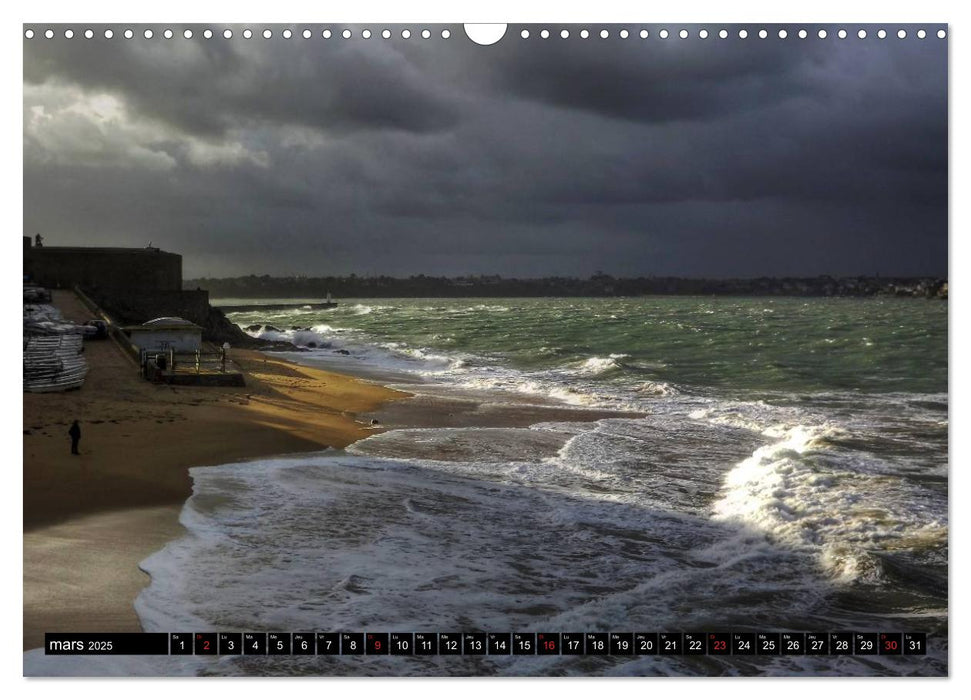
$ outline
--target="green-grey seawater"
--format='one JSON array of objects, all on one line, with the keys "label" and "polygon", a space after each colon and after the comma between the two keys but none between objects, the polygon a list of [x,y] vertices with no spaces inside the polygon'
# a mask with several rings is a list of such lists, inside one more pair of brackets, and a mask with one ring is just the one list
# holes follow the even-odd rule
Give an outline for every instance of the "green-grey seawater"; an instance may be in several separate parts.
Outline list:
[{"label": "green-grey seawater", "polygon": [[635,380],[641,377],[688,388],[693,391],[731,394],[785,391],[824,391],[945,393],[947,389],[947,303],[936,300],[884,298],[851,299],[650,297],[610,299],[442,299],[346,300],[329,310],[233,314],[239,324],[269,323],[289,332],[293,326],[318,327],[332,340],[329,329],[340,329],[342,337],[401,348],[407,353],[451,353],[528,372],[585,365],[595,371],[597,358],[605,358],[605,380]]}]

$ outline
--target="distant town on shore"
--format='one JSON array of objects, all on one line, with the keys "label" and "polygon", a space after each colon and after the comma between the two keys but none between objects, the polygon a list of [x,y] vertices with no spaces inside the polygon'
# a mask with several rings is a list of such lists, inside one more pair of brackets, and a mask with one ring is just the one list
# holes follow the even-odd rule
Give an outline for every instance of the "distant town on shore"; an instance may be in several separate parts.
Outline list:
[{"label": "distant town on shore", "polygon": [[205,288],[214,297],[257,298],[322,298],[328,294],[346,298],[445,297],[602,297],[660,295],[854,297],[893,296],[947,299],[948,285],[946,278],[861,276],[836,278],[829,276],[803,278],[775,277],[712,279],[673,277],[616,278],[605,274],[597,274],[585,279],[565,277],[550,277],[530,279],[504,278],[498,275],[487,276],[437,277],[422,275],[400,278],[385,276],[350,276],[319,277],[252,275],[227,278],[202,278],[185,280],[185,289]]}]

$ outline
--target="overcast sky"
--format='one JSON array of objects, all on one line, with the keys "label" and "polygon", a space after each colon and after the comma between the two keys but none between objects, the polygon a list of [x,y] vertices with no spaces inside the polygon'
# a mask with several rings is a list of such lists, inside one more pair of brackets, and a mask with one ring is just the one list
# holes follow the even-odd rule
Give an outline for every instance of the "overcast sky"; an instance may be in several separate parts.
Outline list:
[{"label": "overcast sky", "polygon": [[588,275],[600,270],[616,275],[764,276],[833,274],[947,274],[947,40],[894,37],[846,38],[796,38],[758,37],[697,39],[657,38],[659,27],[647,26],[649,37],[599,39],[599,24],[585,41],[572,26],[570,39],[541,39],[536,25],[525,41],[514,26],[496,46],[477,47],[455,26],[449,39],[408,38],[362,38],[353,25],[354,39],[322,38],[317,25],[312,39],[279,37],[242,37],[238,26],[232,39],[182,38],[179,26],[175,37],[135,38],[83,38],[24,40],[24,235],[43,234],[47,245],[154,245],[183,255],[185,277],[248,274],[501,274],[509,276]]}]

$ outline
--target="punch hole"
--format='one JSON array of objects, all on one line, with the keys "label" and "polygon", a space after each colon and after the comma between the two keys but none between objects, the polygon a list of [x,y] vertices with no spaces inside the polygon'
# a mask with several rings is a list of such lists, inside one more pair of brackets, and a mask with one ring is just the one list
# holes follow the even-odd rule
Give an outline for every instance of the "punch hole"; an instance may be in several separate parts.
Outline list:
[{"label": "punch hole", "polygon": [[163,37],[166,39],[172,39],[174,35],[174,34],[171,29],[167,29],[163,31]]},{"label": "punch hole", "polygon": [[550,34],[550,33],[547,29],[543,29],[540,33],[541,39],[545,39],[549,38]]},{"label": "punch hole", "polygon": [[942,29],[937,32],[937,35],[939,39],[945,39],[947,35],[946,31]]},{"label": "punch hole", "polygon": [[263,38],[266,39],[270,39],[272,36],[272,31],[268,29],[265,29],[262,33]]},{"label": "punch hole", "polygon": [[780,29],[778,33],[778,37],[781,39],[786,39],[788,35],[787,31],[784,29]]},{"label": "punch hole", "polygon": [[32,39],[34,36],[34,31],[31,29],[27,29],[24,34],[26,39]]},{"label": "punch hole", "polygon": [[108,29],[107,28],[104,32],[104,38],[109,39],[113,38],[114,34],[112,30]]},{"label": "punch hole", "polygon": [[446,39],[450,38],[451,34],[450,30],[446,29],[443,29],[441,33],[441,38]]},{"label": "punch hole", "polygon": [[699,37],[703,40],[708,38],[709,34],[708,30],[702,28],[699,32]]},{"label": "punch hole", "polygon": [[688,34],[689,35],[687,30],[682,29],[679,33],[679,37],[683,40],[688,38]]},{"label": "punch hole", "polygon": [[352,34],[351,30],[347,29],[346,29],[342,31],[341,36],[346,40],[351,38]]},{"label": "punch hole", "polygon": [[763,29],[759,31],[758,35],[760,39],[765,39],[769,36],[767,30]]},{"label": "punch hole", "polygon": [[663,29],[659,31],[659,36],[661,39],[665,39],[669,36],[668,30],[664,29]]},{"label": "punch hole", "polygon": [[857,34],[860,39],[864,39],[867,37],[867,33],[864,29],[860,29]]},{"label": "punch hole", "polygon": [[428,29],[424,29],[421,33],[421,37],[424,39],[430,39],[431,33]]},{"label": "punch hole", "polygon": [[621,39],[627,39],[629,36],[629,31],[626,29],[622,29],[619,34]]},{"label": "punch hole", "polygon": [[885,39],[887,35],[887,33],[884,29],[880,29],[877,33],[877,37],[880,39]]},{"label": "punch hole", "polygon": [[467,36],[475,43],[482,46],[487,46],[495,44],[502,39],[506,32],[507,28],[507,24],[465,24],[464,29]]},{"label": "punch hole", "polygon": [[64,33],[64,37],[67,39],[72,39],[74,36],[74,31],[70,29],[66,29]]},{"label": "punch hole", "polygon": [[919,29],[917,33],[917,38],[922,39],[926,38],[926,31],[922,29]]},{"label": "punch hole", "polygon": [[644,29],[642,29],[639,34],[640,38],[643,39],[647,39],[649,35],[649,34],[648,30]]},{"label": "punch hole", "polygon": [[727,30],[723,29],[719,31],[718,36],[722,39],[727,39],[729,34]]},{"label": "punch hole", "polygon": [[847,37],[847,31],[844,29],[840,29],[837,33],[838,38],[841,39],[846,39]]},{"label": "punch hole", "polygon": [[310,29],[305,29],[302,33],[303,38],[305,39],[309,39],[312,37],[312,33]]},{"label": "punch hole", "polygon": [[565,39],[569,38],[570,35],[568,30],[565,29],[560,32],[561,39]]},{"label": "punch hole", "polygon": [[906,31],[902,29],[898,31],[897,35],[899,39],[905,39],[907,35]]},{"label": "punch hole", "polygon": [[407,29],[403,29],[405,30],[402,30],[401,35],[403,39],[410,39],[411,35],[411,31]]},{"label": "punch hole", "polygon": [[286,29],[282,32],[282,37],[283,35],[284,39],[288,39],[292,38],[293,34],[293,33],[290,29]]},{"label": "punch hole", "polygon": [[605,39],[609,38],[609,31],[605,29],[600,32],[600,35],[601,39]]},{"label": "punch hole", "polygon": [[384,29],[381,34],[382,38],[387,40],[391,38],[391,31],[387,29]]},{"label": "punch hole", "polygon": [[587,29],[583,29],[580,33],[580,38],[585,39],[589,38],[590,34],[588,30]]},{"label": "punch hole", "polygon": [[44,35],[49,40],[54,38],[54,34],[53,30],[47,29]]},{"label": "punch hole", "polygon": [[747,30],[743,29],[738,32],[738,34],[739,38],[744,39],[748,38],[748,34]]},{"label": "punch hole", "polygon": [[372,35],[371,31],[368,29],[364,29],[361,34],[362,38],[366,39],[370,39]]},{"label": "punch hole", "polygon": [[827,33],[824,29],[820,29],[817,34],[817,35],[819,39],[823,39],[827,38]]},{"label": "punch hole", "polygon": [[805,29],[801,29],[798,33],[798,37],[801,39],[806,39],[808,35],[808,33]]},{"label": "punch hole", "polygon": [[243,29],[242,36],[244,39],[248,39],[252,38],[253,34],[252,30],[248,29]]},{"label": "punch hole", "polygon": [[523,29],[520,34],[521,38],[526,39],[528,39],[530,35],[529,31],[525,29]]},{"label": "punch hole", "polygon": [[233,36],[233,31],[229,29],[225,29],[223,33],[223,37],[226,39],[231,39]]},{"label": "punch hole", "polygon": [[129,40],[133,38],[134,34],[134,32],[130,29],[126,29],[124,33],[124,37]]},{"label": "punch hole", "polygon": [[186,39],[191,39],[193,35],[192,31],[190,29],[186,29],[183,33],[183,37]]},{"label": "punch hole", "polygon": [[321,34],[324,39],[328,39],[332,37],[332,33],[330,29],[324,29]]}]

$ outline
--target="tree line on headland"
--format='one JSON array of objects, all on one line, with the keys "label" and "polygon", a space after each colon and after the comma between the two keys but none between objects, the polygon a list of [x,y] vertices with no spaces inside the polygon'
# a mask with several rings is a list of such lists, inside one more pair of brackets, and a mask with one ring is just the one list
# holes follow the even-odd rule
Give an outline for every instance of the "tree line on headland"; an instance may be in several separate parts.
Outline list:
[{"label": "tree line on headland", "polygon": [[207,289],[212,297],[267,298],[324,298],[328,294],[341,298],[444,297],[598,297],[664,295],[788,296],[845,296],[849,297],[896,296],[947,299],[947,279],[932,277],[883,277],[869,276],[836,278],[828,276],[805,278],[783,278],[711,279],[668,277],[617,278],[600,273],[587,278],[551,277],[528,279],[505,278],[498,276],[435,277],[423,275],[400,278],[381,276],[362,277],[352,274],[344,277],[280,277],[252,275],[228,278],[202,278],[185,280],[185,289]]}]

